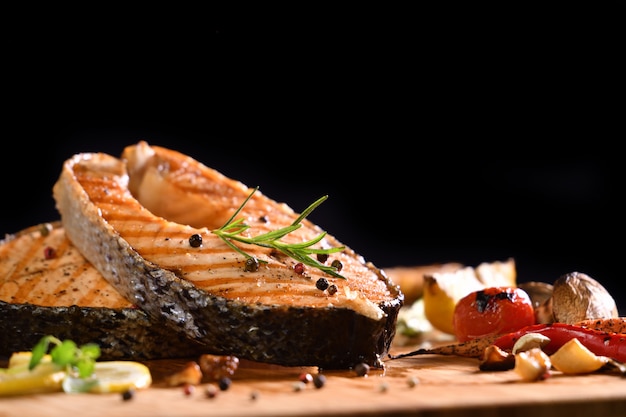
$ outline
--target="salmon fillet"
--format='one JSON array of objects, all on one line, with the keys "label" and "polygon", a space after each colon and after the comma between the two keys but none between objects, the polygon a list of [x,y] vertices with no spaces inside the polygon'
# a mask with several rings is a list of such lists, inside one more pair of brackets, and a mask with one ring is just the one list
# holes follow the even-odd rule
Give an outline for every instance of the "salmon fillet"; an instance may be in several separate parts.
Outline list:
[{"label": "salmon fillet", "polygon": [[[156,322],[122,296],[76,249],[66,236],[59,221],[51,223],[36,225],[5,237],[0,244],[0,356],[9,357],[13,352],[30,350],[44,335],[53,335],[62,339],[70,339],[79,344],[96,342],[100,345],[103,359],[153,359],[195,356],[205,351],[203,346],[169,330],[165,331],[162,322]],[[164,344],[166,338],[170,343]]]},{"label": "salmon fillet", "polygon": [[[253,195],[239,213],[248,227],[247,235],[254,236],[290,225],[300,216],[286,204],[277,202],[179,152],[142,142],[125,148],[121,159],[102,153],[77,154],[65,162],[53,192],[68,237],[81,252],[122,295],[154,318],[165,317],[172,328],[205,345],[210,353],[235,355],[247,359],[284,365],[346,368],[362,362],[381,367],[380,358],[385,356],[394,337],[397,314],[403,303],[403,296],[399,288],[379,269],[328,233],[317,245],[321,248],[344,247],[343,251],[331,254],[327,262],[340,261],[343,279],[311,267],[299,270],[297,261],[271,248],[237,243],[244,252],[262,261],[257,271],[246,271],[246,257],[213,233],[232,217],[248,196]],[[285,243],[302,243],[317,237],[323,230],[305,218],[300,228],[282,238]],[[335,294],[318,289],[315,284],[321,277],[337,287]],[[189,243],[192,235],[201,235],[202,244],[195,248]]]}]

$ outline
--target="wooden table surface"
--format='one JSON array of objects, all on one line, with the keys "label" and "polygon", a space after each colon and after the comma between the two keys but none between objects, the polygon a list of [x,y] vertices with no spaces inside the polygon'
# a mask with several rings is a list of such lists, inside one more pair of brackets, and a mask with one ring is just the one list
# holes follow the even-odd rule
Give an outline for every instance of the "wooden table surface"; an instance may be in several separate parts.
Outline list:
[{"label": "wooden table surface", "polygon": [[[308,383],[300,392],[295,387],[301,372],[316,372],[317,368],[289,368],[242,361],[232,379],[232,384],[228,390],[220,392],[213,398],[206,396],[206,387],[212,382],[204,381],[188,396],[180,386],[172,388],[164,386],[164,378],[182,367],[188,360],[181,359],[144,362],[150,367],[154,383],[149,389],[138,391],[130,401],[123,401],[121,394],[71,394],[59,393],[0,398],[0,417],[75,416],[157,417],[162,416],[342,416],[353,415],[438,416],[527,417],[626,416],[626,378],[614,373],[599,373],[581,376],[567,376],[557,373],[542,382],[521,382],[515,371],[483,372],[478,370],[478,361],[474,359],[433,355],[420,356],[385,361],[385,369],[372,371],[366,377],[360,377],[351,371],[323,371],[327,379],[325,385],[319,389]],[[392,351],[398,353],[412,349],[408,347]],[[408,380],[416,380],[418,384],[411,387]]]}]

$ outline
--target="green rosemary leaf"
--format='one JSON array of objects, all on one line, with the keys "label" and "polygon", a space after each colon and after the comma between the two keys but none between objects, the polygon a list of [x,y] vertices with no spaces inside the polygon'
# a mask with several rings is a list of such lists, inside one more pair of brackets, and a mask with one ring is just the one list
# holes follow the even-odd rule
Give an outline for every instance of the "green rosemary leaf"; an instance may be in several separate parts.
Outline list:
[{"label": "green rosemary leaf", "polygon": [[301,222],[303,220],[316,208],[329,197],[326,195],[321,197],[304,210],[300,215],[292,224],[297,224]]},{"label": "green rosemary leaf", "polygon": [[339,278],[346,279],[338,273],[336,268],[331,266],[324,265],[320,263],[314,259],[306,255],[293,251],[289,249],[284,249],[284,253],[296,260],[308,266],[317,268],[325,272],[334,277]]},{"label": "green rosemary leaf", "polygon": [[[325,248],[312,248],[312,246],[320,242],[328,233],[323,232],[316,237],[308,241],[299,243],[287,243],[279,240],[302,226],[301,222],[318,206],[329,197],[323,196],[307,207],[291,225],[252,237],[241,236],[250,227],[245,224],[243,218],[235,219],[259,187],[256,187],[248,196],[227,222],[221,228],[211,231],[218,236],[230,247],[247,258],[253,257],[237,246],[233,241],[275,249],[292,258],[308,266],[316,268],[336,278],[346,279],[332,266],[323,265],[308,255],[315,254],[329,254],[343,251],[346,247]],[[266,261],[256,259],[261,263]]]},{"label": "green rosemary leaf", "polygon": [[273,241],[275,241],[280,239],[286,235],[300,228],[302,224],[296,224],[298,225],[293,225],[272,231],[262,234],[252,238],[246,239],[251,243]]},{"label": "green rosemary leaf", "polygon": [[301,249],[305,250],[309,248],[311,246],[319,242],[326,236],[326,232],[322,232],[315,238],[308,241],[303,242],[299,243],[292,243],[288,244],[290,248],[295,249]]},{"label": "green rosemary leaf", "polygon": [[310,248],[306,248],[306,252],[310,254],[328,254],[335,253],[343,251],[346,247],[336,247],[332,248],[322,249]]},{"label": "green rosemary leaf", "polygon": [[232,249],[241,254],[247,258],[251,258],[251,256],[238,247],[233,243],[230,240],[222,238],[226,244],[232,248]]},{"label": "green rosemary leaf", "polygon": [[248,196],[235,212],[233,214],[230,219],[225,223],[227,224],[221,228],[224,229],[227,225],[232,224],[238,224],[243,222],[243,219],[235,220],[233,223],[233,221],[247,203],[255,192],[258,191],[259,187],[257,186]]}]

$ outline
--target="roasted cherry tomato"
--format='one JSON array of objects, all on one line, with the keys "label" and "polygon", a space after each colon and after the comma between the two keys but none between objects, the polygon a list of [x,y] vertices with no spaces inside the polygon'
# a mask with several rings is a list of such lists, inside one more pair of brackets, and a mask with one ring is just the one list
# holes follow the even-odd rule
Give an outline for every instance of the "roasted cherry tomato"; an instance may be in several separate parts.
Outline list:
[{"label": "roasted cherry tomato", "polygon": [[488,335],[509,333],[535,323],[535,315],[533,305],[528,294],[524,290],[514,287],[490,287],[469,294],[458,301],[455,307],[453,318],[453,324],[455,335],[459,342],[463,342]]}]

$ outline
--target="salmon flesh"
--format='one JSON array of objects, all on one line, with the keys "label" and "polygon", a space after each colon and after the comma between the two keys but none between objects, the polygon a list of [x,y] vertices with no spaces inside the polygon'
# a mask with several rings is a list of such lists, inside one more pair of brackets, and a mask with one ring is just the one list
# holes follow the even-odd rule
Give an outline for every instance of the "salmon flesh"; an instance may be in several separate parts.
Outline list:
[{"label": "salmon flesh", "polygon": [[[270,247],[232,242],[246,254],[261,261],[257,270],[246,269],[247,256],[231,247],[213,231],[221,227],[241,208],[238,215],[248,227],[246,236],[255,236],[290,225],[300,216],[287,205],[275,201],[181,153],[142,142],[125,148],[120,159],[100,152],[76,154],[65,162],[53,193],[67,235],[74,245],[120,294],[154,319],[164,318],[173,331],[182,332],[205,346],[209,353],[235,355],[245,359],[290,366],[318,366],[322,368],[348,368],[362,362],[379,367],[393,340],[398,312],[403,303],[403,293],[383,272],[328,233],[315,245],[320,248],[344,247],[342,251],[330,254],[326,263],[340,262],[342,279],[310,266],[302,268],[299,262]],[[310,241],[324,231],[305,218],[301,227],[281,238],[281,242],[294,244]],[[336,292],[318,289],[316,283],[321,277],[336,287]],[[201,237],[201,245],[191,245],[191,236]]]},{"label": "salmon flesh", "polygon": [[62,339],[70,339],[79,344],[96,343],[101,347],[101,359],[154,359],[187,357],[201,354],[205,350],[203,346],[169,330],[163,324],[163,320],[155,321],[122,296],[80,253],[67,238],[59,221],[31,227],[5,237],[0,243],[0,336],[0,357],[8,357],[14,352],[31,350],[43,336],[52,335]]}]

